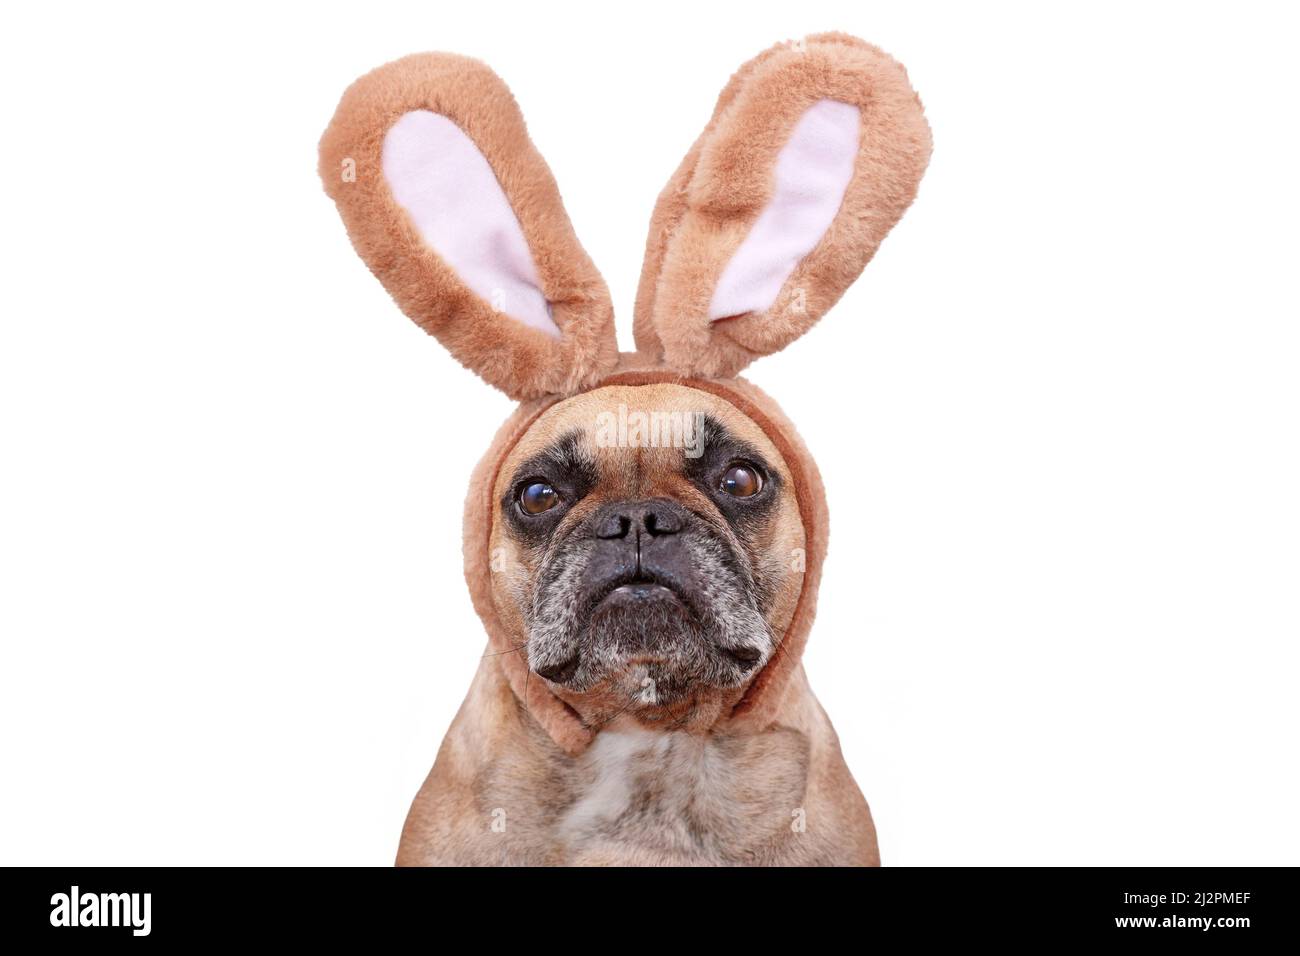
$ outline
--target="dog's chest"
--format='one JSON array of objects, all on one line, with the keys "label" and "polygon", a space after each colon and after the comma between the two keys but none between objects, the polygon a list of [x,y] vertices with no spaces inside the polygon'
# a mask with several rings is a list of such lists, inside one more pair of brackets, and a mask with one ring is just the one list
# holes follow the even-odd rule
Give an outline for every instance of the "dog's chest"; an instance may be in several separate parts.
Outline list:
[{"label": "dog's chest", "polygon": [[769,847],[790,832],[792,821],[798,821],[806,785],[807,749],[802,735],[790,732],[740,739],[628,729],[602,731],[574,768],[570,783],[572,800],[555,824],[554,837],[567,862],[723,863],[752,861],[760,847]]}]

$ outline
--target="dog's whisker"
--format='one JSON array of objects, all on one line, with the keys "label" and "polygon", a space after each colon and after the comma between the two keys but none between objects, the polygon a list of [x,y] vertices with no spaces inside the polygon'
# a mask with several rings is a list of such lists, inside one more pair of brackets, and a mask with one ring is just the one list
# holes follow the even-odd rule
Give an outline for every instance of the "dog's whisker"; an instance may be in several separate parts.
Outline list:
[{"label": "dog's whisker", "polygon": [[606,725],[626,713],[637,704],[641,696],[642,691],[638,688],[630,697],[627,703],[621,708],[610,715],[598,721],[591,725],[592,729],[597,729]]},{"label": "dog's whisker", "polygon": [[699,705],[698,700],[693,700],[690,709],[681,717],[669,725],[669,729],[674,730],[686,724],[692,718],[697,714]]},{"label": "dog's whisker", "polygon": [[506,654],[526,652],[527,642],[513,644],[509,650],[501,651],[492,651],[483,655],[481,659],[506,655]]}]

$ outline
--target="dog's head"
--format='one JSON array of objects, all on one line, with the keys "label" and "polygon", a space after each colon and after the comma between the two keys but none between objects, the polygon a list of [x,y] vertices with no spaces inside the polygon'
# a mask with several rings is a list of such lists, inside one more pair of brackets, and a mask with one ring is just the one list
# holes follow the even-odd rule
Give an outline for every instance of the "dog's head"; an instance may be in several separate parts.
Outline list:
[{"label": "dog's head", "polygon": [[534,420],[500,466],[494,488],[491,546],[493,600],[514,633],[522,635],[528,667],[590,721],[625,712],[647,720],[685,723],[714,718],[725,702],[733,702],[776,652],[802,587],[806,542],[792,475],[779,449],[754,421],[725,399],[681,384],[602,387],[552,406]]},{"label": "dog's head", "polygon": [[[607,714],[625,709],[648,720],[687,720],[749,703],[790,674],[809,623],[823,529],[809,525],[821,502],[814,469],[780,415],[736,375],[753,359],[779,350],[806,332],[853,282],[914,196],[930,152],[929,128],[902,66],[874,47],[842,34],[823,34],[772,48],[744,65],[725,88],[708,125],[663,191],[653,213],[634,317],[635,354],[617,351],[608,289],[573,233],[551,173],[529,140],[519,108],[503,83],[480,62],[444,53],[410,56],[370,73],[349,87],[321,141],[320,173],[356,248],[407,314],[485,380],[525,403],[505,427],[477,472],[467,511],[466,556],[471,591],[514,691],[560,743],[573,750]],[[677,442],[645,437],[640,423],[666,421]],[[617,368],[638,370],[637,385],[612,375]]]}]

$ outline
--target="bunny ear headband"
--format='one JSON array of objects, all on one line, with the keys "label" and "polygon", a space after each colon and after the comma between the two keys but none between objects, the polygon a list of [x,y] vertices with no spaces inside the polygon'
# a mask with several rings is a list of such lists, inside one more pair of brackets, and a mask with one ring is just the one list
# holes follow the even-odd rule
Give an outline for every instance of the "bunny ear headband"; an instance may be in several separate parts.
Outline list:
[{"label": "bunny ear headband", "polygon": [[465,576],[499,668],[520,700],[564,751],[578,754],[597,732],[531,674],[518,649],[521,636],[495,603],[490,556],[497,472],[511,448],[549,405],[602,384],[647,385],[667,381],[712,393],[733,405],[768,435],[789,467],[807,547],[801,590],[779,648],[724,719],[735,729],[763,726],[776,715],[786,687],[799,678],[800,656],[811,627],[827,538],[826,504],[816,465],[775,403],[737,375],[754,358],[777,351],[807,331],[853,282],[914,196],[932,148],[928,126],[902,67],[884,53],[850,36],[826,34],[774,47],[741,67],[722,93],[710,121],[666,186],[654,208],[634,315],[635,354],[618,352],[608,289],[575,236],[551,173],[529,139],[518,106],[501,80],[478,61],[447,54],[414,55],[375,70],[348,88],[320,144],[320,174],[361,257],[411,318],[484,379],[520,402],[476,468],[465,504]]},{"label": "bunny ear headband", "polygon": [[[778,351],[805,332],[844,294],[913,199],[931,151],[929,128],[902,66],[878,49],[844,34],[824,34],[776,46],[742,66],[721,94],[712,118],[660,195],[652,217],[634,315],[634,338],[642,360],[692,378],[730,378],[757,357]],[[419,54],[388,64],[359,79],[346,91],[320,143],[320,174],[358,252],[406,314],[488,382],[518,400],[567,395],[591,387],[612,371],[619,361],[608,289],[574,233],[550,170],[529,139],[521,113],[502,80],[476,60],[448,54]]]}]

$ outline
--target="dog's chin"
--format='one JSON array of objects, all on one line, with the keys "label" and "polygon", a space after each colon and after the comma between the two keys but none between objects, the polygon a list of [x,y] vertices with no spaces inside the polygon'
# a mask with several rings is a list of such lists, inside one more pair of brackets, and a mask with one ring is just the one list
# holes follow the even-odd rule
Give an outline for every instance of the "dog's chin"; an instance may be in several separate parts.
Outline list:
[{"label": "dog's chin", "polygon": [[702,683],[701,659],[706,653],[700,621],[686,601],[670,588],[652,582],[619,585],[594,607],[588,619],[585,644],[591,657],[588,678],[606,686],[610,692],[626,698],[634,708],[671,705],[690,696],[692,689]]},{"label": "dog's chin", "polygon": [[700,607],[698,601],[671,588],[653,582],[631,582],[614,588],[593,606],[583,626],[582,653],[564,683],[570,694],[579,694],[601,712],[627,713],[649,721],[676,721],[733,696],[738,697],[763,662],[758,652],[741,653],[725,649],[708,623],[711,619],[708,607]]}]

